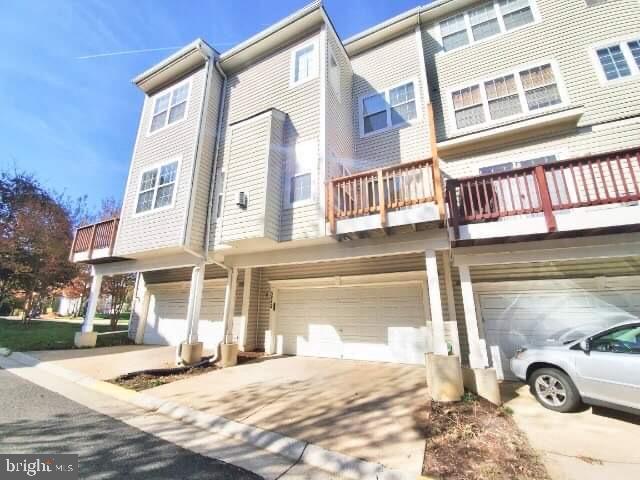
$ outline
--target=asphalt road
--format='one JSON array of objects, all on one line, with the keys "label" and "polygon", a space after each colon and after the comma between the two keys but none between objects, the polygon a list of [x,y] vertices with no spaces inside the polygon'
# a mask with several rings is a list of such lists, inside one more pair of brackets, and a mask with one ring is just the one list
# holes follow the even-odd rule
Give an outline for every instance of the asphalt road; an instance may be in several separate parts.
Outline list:
[{"label": "asphalt road", "polygon": [[236,467],[189,451],[132,427],[117,420],[93,411],[68,399],[0,369],[0,453],[79,453],[79,464],[80,479],[224,479],[253,480],[261,477]]}]

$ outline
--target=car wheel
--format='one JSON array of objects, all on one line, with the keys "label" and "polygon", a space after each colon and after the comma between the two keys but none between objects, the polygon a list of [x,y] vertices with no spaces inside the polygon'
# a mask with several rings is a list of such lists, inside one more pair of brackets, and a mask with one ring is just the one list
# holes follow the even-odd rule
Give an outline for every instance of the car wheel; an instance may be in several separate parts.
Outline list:
[{"label": "car wheel", "polygon": [[575,386],[570,378],[563,372],[557,369],[551,368],[543,368],[535,371],[530,378],[530,385],[532,392],[540,404],[549,409],[563,413],[575,411],[581,404],[580,396]]}]

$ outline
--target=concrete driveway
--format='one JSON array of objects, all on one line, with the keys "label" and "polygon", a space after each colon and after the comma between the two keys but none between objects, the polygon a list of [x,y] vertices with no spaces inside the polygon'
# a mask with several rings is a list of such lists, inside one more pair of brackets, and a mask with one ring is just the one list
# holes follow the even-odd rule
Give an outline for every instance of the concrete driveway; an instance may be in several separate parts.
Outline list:
[{"label": "concrete driveway", "polygon": [[514,420],[527,436],[533,448],[541,453],[550,475],[555,480],[585,480],[606,479],[610,480],[640,478],[640,451],[638,444],[640,437],[640,417],[616,412],[608,409],[590,408],[578,413],[564,414],[551,411],[542,407],[529,391],[529,387],[520,383],[504,382],[503,387],[504,404],[514,410]]},{"label": "concrete driveway", "polygon": [[186,405],[200,410],[320,445],[327,449],[396,469],[418,474],[422,465],[425,442],[414,418],[427,401],[424,367],[302,357],[277,357],[216,371],[147,390],[149,394]]}]

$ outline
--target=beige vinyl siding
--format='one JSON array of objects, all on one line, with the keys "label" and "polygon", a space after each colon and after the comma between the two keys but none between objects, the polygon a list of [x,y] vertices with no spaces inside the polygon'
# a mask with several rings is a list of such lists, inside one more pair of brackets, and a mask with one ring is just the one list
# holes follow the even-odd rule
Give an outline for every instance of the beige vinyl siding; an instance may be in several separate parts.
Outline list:
[{"label": "beige vinyl siding", "polygon": [[338,95],[329,79],[329,52],[326,56],[326,89],[325,106],[326,158],[326,178],[328,179],[340,176],[339,164],[345,165],[350,171],[355,171],[354,158],[354,140],[353,119],[352,86],[353,75],[350,61],[331,28],[327,28],[327,50],[333,54],[340,69],[340,90]]},{"label": "beige vinyl siding", "polygon": [[[191,82],[185,119],[152,134],[148,134],[154,103],[153,97],[146,97],[141,117],[136,148],[133,155],[131,169],[125,193],[114,255],[123,256],[163,248],[178,247],[183,243],[184,225],[191,187],[192,171],[196,144],[198,120],[200,114],[205,83],[206,69],[201,68],[188,76]],[[135,217],[138,189],[143,171],[149,166],[181,156],[177,182],[174,192],[175,198],[173,207],[157,211],[150,211]]]},{"label": "beige vinyl siding", "polygon": [[[265,333],[269,326],[270,300],[271,299],[269,281],[275,280],[319,278],[337,276],[361,275],[425,270],[425,259],[424,254],[410,254],[350,260],[338,262],[325,262],[302,265],[287,265],[254,269],[253,276],[258,279],[257,292],[258,304],[255,318],[250,315],[250,322],[256,322],[249,327],[255,332],[256,341],[255,348],[261,350],[265,348]],[[442,308],[444,320],[448,322],[448,314],[446,292],[442,270],[442,260],[448,256],[447,252],[439,252],[437,257],[438,262]],[[252,297],[256,294],[252,289]]]},{"label": "beige vinyl siding", "polygon": [[538,23],[456,51],[442,53],[436,36],[437,25],[426,25],[423,29],[423,43],[428,77],[433,86],[439,88],[440,96],[434,98],[438,126],[437,135],[440,141],[452,137],[450,101],[446,96],[449,88],[491,76],[524,64],[545,60],[557,60],[568,93],[571,106],[584,106],[585,112],[578,125],[583,127],[639,114],[640,105],[640,83],[637,79],[614,86],[600,85],[596,69],[591,57],[590,51],[591,45],[632,34],[640,34],[640,3],[636,0],[621,0],[609,2],[596,8],[587,6],[584,0],[536,0],[542,21]]},{"label": "beige vinyl siding", "polygon": [[478,175],[481,167],[495,165],[516,160],[520,161],[555,154],[559,160],[574,158],[594,154],[604,153],[622,149],[640,147],[640,116],[631,119],[615,121],[597,126],[573,129],[569,132],[560,130],[559,132],[533,135],[523,141],[508,142],[498,148],[473,151],[454,155],[442,154],[440,165],[443,175],[447,178],[457,178]]},{"label": "beige vinyl siding", "polygon": [[202,138],[199,162],[196,167],[195,178],[192,195],[192,215],[190,229],[189,246],[196,251],[204,251],[204,245],[210,192],[215,144],[217,137],[218,115],[222,85],[222,78],[215,68],[211,69],[210,91],[202,126]]},{"label": "beige vinyl siding", "polygon": [[[222,233],[221,241],[225,243],[249,239],[267,237],[277,241],[280,214],[281,182],[282,170],[281,145],[283,121],[279,119],[282,115],[272,110],[259,116],[232,126],[228,131],[229,138],[225,176],[224,205],[221,225]],[[244,192],[248,198],[247,208],[242,208],[237,205],[239,192]]]},{"label": "beige vinyl siding", "polygon": [[[416,32],[412,29],[406,33],[352,58],[353,76],[353,124],[357,170],[364,170],[422,159],[430,157],[428,129],[425,112],[425,86],[422,79]],[[407,80],[415,80],[416,109],[420,111],[419,120],[414,124],[403,126],[360,138],[360,116],[359,99],[363,96],[384,91],[401,84]]]},{"label": "beige vinyl siding", "polygon": [[251,351],[256,349],[257,331],[257,322],[259,307],[260,302],[261,304],[260,292],[261,270],[255,267],[252,272],[250,290],[247,324],[245,351]]},{"label": "beige vinyl siding", "polygon": [[[640,256],[628,257],[602,259],[585,259],[581,260],[495,265],[474,266],[470,270],[472,283],[513,281],[569,279],[603,277],[632,276],[640,275]],[[464,362],[468,360],[468,345],[466,333],[465,318],[459,276],[459,269],[452,266],[452,277],[460,342]]]},{"label": "beige vinyl siding", "polygon": [[[320,79],[317,77],[293,88],[289,87],[291,50],[298,45],[320,35],[316,32],[279,50],[228,76],[225,100],[225,129],[222,133],[221,164],[225,168],[228,160],[226,143],[229,137],[226,133],[229,125],[240,121],[272,108],[278,109],[287,115],[284,127],[282,150],[286,154],[296,143],[311,140],[319,141],[320,119]],[[280,241],[316,237],[320,235],[319,224],[320,206],[316,203],[308,206],[282,209],[280,220]],[[213,240],[216,235],[210,235]]]}]

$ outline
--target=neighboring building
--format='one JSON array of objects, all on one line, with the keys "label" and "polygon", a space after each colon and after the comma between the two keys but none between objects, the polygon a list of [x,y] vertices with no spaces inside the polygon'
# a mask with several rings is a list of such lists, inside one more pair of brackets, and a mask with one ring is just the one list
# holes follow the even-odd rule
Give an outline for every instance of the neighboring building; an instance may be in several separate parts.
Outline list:
[{"label": "neighboring building", "polygon": [[[180,344],[200,341],[209,347],[232,337],[242,349],[348,359],[423,364],[426,350],[445,355],[452,348],[471,368],[495,367],[499,376],[510,377],[506,360],[519,344],[591,321],[610,321],[640,316],[640,31],[640,3],[635,0],[588,2],[581,0],[440,0],[401,15],[342,42],[318,1],[222,54],[199,39],[134,79],[145,97],[120,219],[78,229],[71,259],[94,264],[94,292],[103,275],[139,272],[129,332],[140,343]],[[96,300],[91,299],[83,331],[90,331]]]}]

